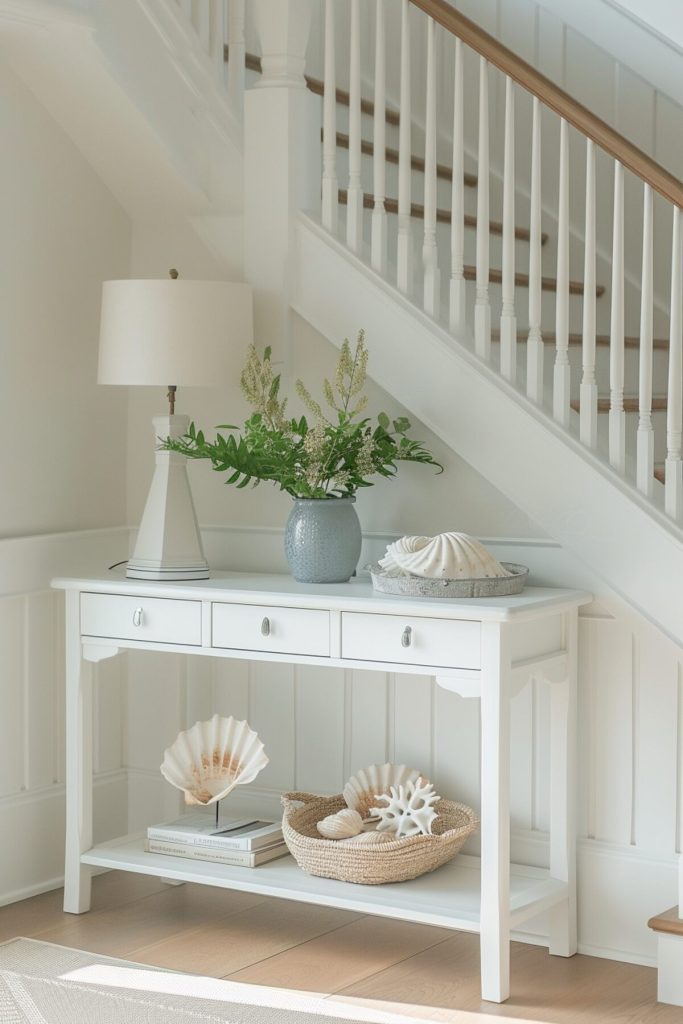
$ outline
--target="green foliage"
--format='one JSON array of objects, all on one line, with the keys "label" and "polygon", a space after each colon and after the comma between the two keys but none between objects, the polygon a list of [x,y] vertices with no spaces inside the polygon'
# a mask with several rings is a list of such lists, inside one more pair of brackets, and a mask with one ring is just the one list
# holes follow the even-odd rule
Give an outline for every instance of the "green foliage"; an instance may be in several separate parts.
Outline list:
[{"label": "green foliage", "polygon": [[367,378],[368,353],[365,344],[364,332],[360,330],[354,352],[346,339],[343,344],[333,381],[323,380],[323,393],[330,410],[329,418],[301,380],[296,381],[297,394],[312,417],[285,418],[287,399],[279,399],[280,376],[273,373],[270,348],[266,348],[261,359],[252,344],[241,377],[241,390],[254,410],[241,429],[227,423],[215,429],[234,431],[225,435],[218,432],[214,441],[209,441],[193,422],[184,438],[167,438],[161,445],[162,449],[175,451],[195,459],[209,459],[215,471],[227,474],[226,483],[242,488],[269,480],[294,497],[318,499],[353,496],[360,487],[371,486],[371,476],[394,477],[400,460],[433,465],[441,473],[442,467],[422,444],[409,438],[410,422],[405,416],[392,421],[383,411],[378,415],[376,425],[361,415],[367,404],[366,396],[362,394]]}]

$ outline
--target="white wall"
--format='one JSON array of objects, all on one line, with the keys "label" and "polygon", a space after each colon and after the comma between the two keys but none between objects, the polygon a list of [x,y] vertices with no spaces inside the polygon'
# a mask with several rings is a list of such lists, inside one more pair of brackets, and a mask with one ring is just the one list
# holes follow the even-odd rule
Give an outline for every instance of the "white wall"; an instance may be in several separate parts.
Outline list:
[{"label": "white wall", "polygon": [[613,5],[626,11],[659,34],[683,49],[683,34],[680,16],[680,7],[677,0],[611,0]]},{"label": "white wall", "polygon": [[96,387],[97,346],[101,281],[127,273],[130,234],[128,219],[87,163],[18,79],[6,67],[0,73],[0,132],[3,154],[0,170],[0,222],[5,253],[0,281],[0,311],[3,355],[0,394],[6,437],[2,459],[4,485],[0,513],[0,535],[19,535],[122,523],[125,510],[125,394]]},{"label": "white wall", "polygon": [[[4,256],[0,276],[0,332],[2,351],[0,394],[4,425],[2,500],[0,504],[0,836],[0,903],[59,883],[63,859],[64,767],[62,601],[48,586],[52,574],[76,565],[86,547],[105,561],[126,548],[127,536],[88,528],[120,526],[125,518],[125,454],[126,394],[96,387],[97,344],[101,280],[127,274],[130,234],[129,220],[85,160],[21,83],[5,67],[0,70],[0,135],[3,141],[0,169],[0,220]],[[98,702],[103,713],[97,743],[98,834],[117,833],[125,817],[125,784],[117,726],[120,704],[120,665],[98,673]]]}]

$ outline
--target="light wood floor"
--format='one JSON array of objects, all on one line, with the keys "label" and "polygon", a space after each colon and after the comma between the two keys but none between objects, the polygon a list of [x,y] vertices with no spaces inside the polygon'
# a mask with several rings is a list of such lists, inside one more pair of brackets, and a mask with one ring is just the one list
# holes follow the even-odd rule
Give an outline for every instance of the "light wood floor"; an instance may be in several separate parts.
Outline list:
[{"label": "light wood floor", "polygon": [[562,1024],[683,1024],[683,1009],[660,1005],[655,1002],[656,976],[653,969],[578,955],[568,960],[549,956],[542,948],[514,943],[512,957],[512,997],[502,1007],[479,1001],[479,962],[477,937],[424,926],[189,884],[173,888],[153,878],[113,872],[94,878],[93,911],[82,916],[64,915],[61,910],[61,889],[0,909],[0,942],[21,935],[157,966],[258,984],[330,994],[330,998],[347,1003],[349,1015],[357,1004],[392,1010],[407,1018],[418,1015],[452,1024],[484,1024],[501,1018]]}]

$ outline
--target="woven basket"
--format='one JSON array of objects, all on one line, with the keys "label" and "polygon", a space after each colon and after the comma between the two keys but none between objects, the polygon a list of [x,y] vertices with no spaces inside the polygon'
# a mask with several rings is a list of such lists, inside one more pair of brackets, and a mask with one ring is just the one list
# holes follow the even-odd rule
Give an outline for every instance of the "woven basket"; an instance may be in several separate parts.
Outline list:
[{"label": "woven basket", "polygon": [[406,881],[438,868],[456,856],[467,838],[478,826],[478,819],[470,807],[441,798],[438,804],[438,816],[434,823],[434,834],[406,837],[371,846],[356,845],[321,838],[316,827],[319,820],[348,806],[342,795],[324,797],[302,792],[290,792],[282,795],[284,811],[282,830],[285,842],[300,868],[311,875],[370,885]]}]

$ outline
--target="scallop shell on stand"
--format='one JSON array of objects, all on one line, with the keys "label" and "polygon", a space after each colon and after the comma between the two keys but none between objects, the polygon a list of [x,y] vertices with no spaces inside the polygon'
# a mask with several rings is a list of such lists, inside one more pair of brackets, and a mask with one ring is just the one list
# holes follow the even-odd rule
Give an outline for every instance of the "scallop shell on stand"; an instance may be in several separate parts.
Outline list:
[{"label": "scallop shell on stand", "polygon": [[398,765],[391,763],[386,763],[382,765],[372,765],[359,771],[349,779],[343,790],[343,796],[348,806],[356,810],[364,821],[370,818],[369,812],[371,807],[375,805],[379,796],[389,793],[392,786],[396,787],[418,779],[421,775],[421,771],[402,765]]},{"label": "scallop shell on stand", "polygon": [[378,563],[385,571],[403,573],[431,579],[466,579],[506,577],[511,575],[478,540],[464,533],[448,532],[432,537],[406,536],[389,545],[386,554]]},{"label": "scallop shell on stand", "polygon": [[160,771],[167,781],[185,793],[185,803],[191,805],[208,805],[222,799],[237,786],[251,782],[268,763],[262,742],[246,721],[239,721],[231,717],[222,717],[216,714],[210,720],[197,722],[188,730],[180,733],[172,745],[166,749]]},{"label": "scallop shell on stand", "polygon": [[325,839],[342,840],[357,836],[362,832],[363,822],[357,811],[346,807],[334,814],[329,815],[317,823],[317,830]]}]

